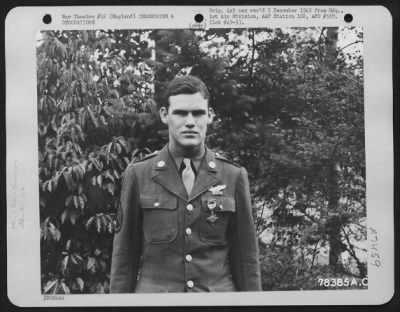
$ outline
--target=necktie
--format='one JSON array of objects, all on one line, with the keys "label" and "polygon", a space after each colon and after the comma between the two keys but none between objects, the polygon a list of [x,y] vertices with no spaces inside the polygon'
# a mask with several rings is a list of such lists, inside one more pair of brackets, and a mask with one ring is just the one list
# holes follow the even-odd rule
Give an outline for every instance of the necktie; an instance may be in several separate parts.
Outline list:
[{"label": "necktie", "polygon": [[195,175],[192,168],[191,164],[191,160],[188,158],[184,158],[183,161],[183,163],[185,167],[183,171],[182,172],[182,180],[188,195],[190,195],[191,192],[194,184],[195,179]]}]

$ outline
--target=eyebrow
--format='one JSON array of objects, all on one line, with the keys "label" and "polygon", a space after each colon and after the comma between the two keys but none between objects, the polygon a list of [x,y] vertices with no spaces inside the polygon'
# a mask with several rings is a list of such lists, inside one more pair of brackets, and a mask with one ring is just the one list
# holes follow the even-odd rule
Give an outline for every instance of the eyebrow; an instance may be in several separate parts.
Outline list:
[{"label": "eyebrow", "polygon": [[206,114],[206,110],[202,109],[188,110],[178,109],[176,109],[171,112],[172,114],[183,115],[187,115],[190,111],[193,115],[197,115]]}]

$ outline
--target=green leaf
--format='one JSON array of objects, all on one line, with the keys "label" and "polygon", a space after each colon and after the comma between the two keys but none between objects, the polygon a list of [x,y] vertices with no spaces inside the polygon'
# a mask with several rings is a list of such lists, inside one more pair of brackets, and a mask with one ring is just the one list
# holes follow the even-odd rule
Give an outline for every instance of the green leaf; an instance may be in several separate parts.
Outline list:
[{"label": "green leaf", "polygon": [[47,188],[48,192],[52,192],[53,190],[53,181],[51,180],[49,180],[47,186]]},{"label": "green leaf", "polygon": [[70,206],[73,199],[73,196],[71,195],[67,197],[65,201],[65,205],[66,207]]},{"label": "green leaf", "polygon": [[123,137],[119,137],[118,140],[119,144],[121,145],[124,150],[126,154],[129,154],[129,150],[128,145],[126,141]]},{"label": "green leaf", "polygon": [[111,180],[111,181],[115,182],[115,179],[110,169],[109,169],[105,172],[105,176]]},{"label": "green leaf", "polygon": [[95,127],[98,128],[99,126],[98,121],[95,116],[93,112],[91,110],[89,106],[88,105],[87,109],[89,113],[89,115]]},{"label": "green leaf", "polygon": [[80,196],[79,197],[79,205],[81,210],[84,210],[85,206],[85,200],[83,196],[82,195],[85,195],[83,194]]},{"label": "green leaf", "polygon": [[64,257],[61,263],[61,271],[63,275],[65,275],[67,267],[68,267],[69,257],[68,255]]},{"label": "green leaf", "polygon": [[100,115],[99,118],[100,121],[102,122],[103,126],[107,126],[108,124],[104,116],[102,115]]},{"label": "green leaf", "polygon": [[71,246],[71,240],[68,240],[66,244],[66,249],[68,252]]},{"label": "green leaf", "polygon": [[52,119],[52,120],[51,124],[54,131],[57,132],[58,130],[58,128],[56,122],[56,115],[54,115]]},{"label": "green leaf", "polygon": [[115,143],[116,149],[118,154],[121,154],[122,152],[122,148],[120,144],[119,143]]},{"label": "green leaf", "polygon": [[95,216],[91,216],[93,217],[90,217],[88,221],[87,220],[85,227],[86,225],[86,227],[88,230],[94,221],[95,220]]},{"label": "green leaf", "polygon": [[97,216],[96,217],[96,228],[97,232],[99,232],[100,233],[102,229],[102,221],[101,217]]},{"label": "green leaf", "polygon": [[68,286],[63,282],[61,282],[61,287],[64,294],[70,294],[70,291]]},{"label": "green leaf", "polygon": [[74,205],[76,209],[79,209],[80,207],[79,201],[79,197],[77,196],[73,196]]},{"label": "green leaf", "polygon": [[103,163],[97,159],[96,158],[92,158],[91,160],[93,164],[94,164],[96,168],[99,172],[102,171],[103,167]]},{"label": "green leaf", "polygon": [[86,270],[93,274],[96,272],[96,259],[92,257],[88,257],[87,259],[86,266]]},{"label": "green leaf", "polygon": [[[74,225],[76,224],[76,220],[80,217],[80,215],[76,209],[72,209],[74,210],[70,210],[69,215],[70,222]],[[79,209],[78,207],[77,209]]]},{"label": "green leaf", "polygon": [[74,184],[71,174],[64,170],[63,173],[64,179],[66,183],[69,190],[72,191],[74,187]]},{"label": "green leaf", "polygon": [[43,289],[43,292],[46,294],[53,293],[55,287],[56,289],[57,287],[58,281],[57,279],[53,279],[48,281]]},{"label": "green leaf", "polygon": [[114,168],[113,172],[116,179],[120,179],[121,177],[117,170],[115,169]]},{"label": "green leaf", "polygon": [[82,292],[84,288],[84,282],[82,278],[78,277],[75,279],[75,280],[78,286],[80,291]]},{"label": "green leaf", "polygon": [[115,192],[115,187],[114,183],[108,183],[107,185],[107,189],[110,193],[110,194],[114,196]]},{"label": "green leaf", "polygon": [[109,222],[108,225],[108,230],[111,235],[116,229],[116,221],[111,221],[113,222]]},{"label": "green leaf", "polygon": [[66,219],[68,215],[68,210],[66,209],[64,209],[61,215],[61,223],[64,224]]},{"label": "green leaf", "polygon": [[123,159],[125,162],[127,166],[128,166],[130,162],[128,158],[129,157],[123,157]]},{"label": "green leaf", "polygon": [[101,174],[97,176],[97,185],[100,187],[102,187],[103,178]]},{"label": "green leaf", "polygon": [[57,172],[54,178],[53,179],[54,188],[56,189],[58,186],[59,180],[62,175],[62,172]]},{"label": "green leaf", "polygon": [[58,242],[61,238],[61,232],[59,230],[53,223],[49,222],[48,221],[49,230],[50,234],[53,239],[54,240]]}]

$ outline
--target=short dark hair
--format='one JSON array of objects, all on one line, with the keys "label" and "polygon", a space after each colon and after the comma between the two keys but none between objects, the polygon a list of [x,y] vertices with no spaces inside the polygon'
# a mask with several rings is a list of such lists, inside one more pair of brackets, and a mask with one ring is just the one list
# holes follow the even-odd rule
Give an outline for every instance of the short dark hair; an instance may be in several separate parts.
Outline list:
[{"label": "short dark hair", "polygon": [[167,108],[168,108],[170,104],[169,101],[169,97],[181,94],[194,94],[199,92],[203,97],[205,99],[209,100],[209,92],[206,85],[202,80],[194,76],[188,75],[184,76],[176,77],[168,83],[167,87],[164,93],[164,102]]}]

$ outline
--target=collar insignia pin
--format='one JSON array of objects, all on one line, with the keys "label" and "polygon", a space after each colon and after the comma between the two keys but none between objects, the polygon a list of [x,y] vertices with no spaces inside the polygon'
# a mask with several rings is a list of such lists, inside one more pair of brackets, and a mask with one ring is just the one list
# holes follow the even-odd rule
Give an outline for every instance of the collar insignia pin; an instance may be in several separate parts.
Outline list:
[{"label": "collar insignia pin", "polygon": [[210,161],[208,164],[211,169],[215,169],[216,167],[216,163],[214,161]]}]

